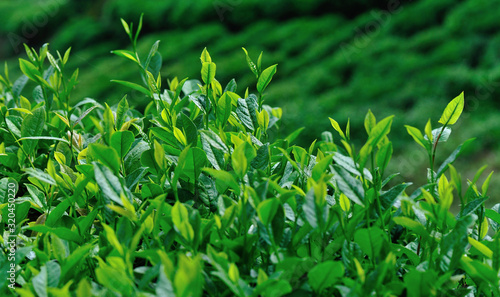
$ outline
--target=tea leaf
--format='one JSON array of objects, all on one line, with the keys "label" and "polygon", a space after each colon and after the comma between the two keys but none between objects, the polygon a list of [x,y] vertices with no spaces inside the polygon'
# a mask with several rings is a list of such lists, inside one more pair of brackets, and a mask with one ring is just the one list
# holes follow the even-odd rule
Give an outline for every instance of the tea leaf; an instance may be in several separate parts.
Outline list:
[{"label": "tea leaf", "polygon": [[256,77],[257,78],[259,78],[259,72],[256,65],[254,63],[249,56],[247,50],[244,48],[242,48],[245,53],[246,60],[249,67],[252,72]]},{"label": "tea leaf", "polygon": [[116,173],[120,170],[120,156],[118,155],[116,150],[110,147],[97,143],[93,143],[88,146],[88,151],[87,158],[90,164],[93,161],[98,161],[106,166],[111,169]]},{"label": "tea leaf", "polygon": [[275,64],[265,69],[260,75],[258,79],[257,85],[257,89],[259,93],[262,93],[266,88],[272,79],[277,70],[277,64]]},{"label": "tea leaf", "polygon": [[365,206],[363,202],[365,194],[361,182],[357,179],[353,178],[347,171],[338,165],[334,165],[334,173],[335,173],[334,177],[340,190],[351,200],[355,203],[360,205],[364,207]]},{"label": "tea leaf", "polygon": [[216,70],[216,64],[212,62],[204,62],[202,65],[201,76],[204,83],[208,85],[211,83],[215,76]]},{"label": "tea leaf", "polygon": [[131,82],[118,80],[111,80],[111,82],[114,82],[125,86],[131,88],[144,94],[150,97],[152,97],[152,95],[151,91],[137,84]]},{"label": "tea leaf", "polygon": [[94,172],[96,181],[98,185],[102,192],[102,194],[105,199],[105,204],[110,204],[110,199],[119,205],[124,206],[121,200],[120,195],[122,191],[122,187],[119,178],[114,175],[111,170],[107,167],[96,162],[94,162]]},{"label": "tea leaf", "polygon": [[32,137],[41,136],[44,128],[45,122],[45,109],[42,107],[36,109],[31,112],[33,113],[29,115],[23,120],[21,128],[21,136],[28,140],[23,142],[23,146],[25,150],[28,154],[32,154],[36,148],[38,143],[38,139],[31,139],[25,137]]},{"label": "tea leaf", "polygon": [[456,123],[460,116],[463,110],[464,106],[464,94],[463,91],[460,95],[455,98],[448,104],[443,112],[439,121],[439,123],[443,124],[444,125],[452,125]]},{"label": "tea leaf", "polygon": [[344,268],[341,262],[326,261],[317,265],[308,272],[308,277],[309,283],[315,292],[319,293],[328,288],[332,287],[344,274]]}]

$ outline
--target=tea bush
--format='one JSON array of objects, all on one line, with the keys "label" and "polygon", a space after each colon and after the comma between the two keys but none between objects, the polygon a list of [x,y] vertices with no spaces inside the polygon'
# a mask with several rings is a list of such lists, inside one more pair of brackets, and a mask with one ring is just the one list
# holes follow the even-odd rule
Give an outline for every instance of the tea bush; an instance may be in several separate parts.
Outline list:
[{"label": "tea bush", "polygon": [[[491,172],[482,184],[477,184],[486,167],[481,167],[473,178],[464,180],[452,164],[472,140],[466,141],[443,160],[435,156],[438,146],[447,141],[464,108],[464,94],[460,94],[446,106],[438,122],[429,120],[423,130],[410,126],[404,128],[429,157],[427,183],[410,193],[409,182],[388,186],[397,173],[385,172],[394,150],[389,136],[394,116],[378,120],[370,110],[362,121],[368,137],[360,148],[352,145],[350,120],[343,129],[335,119],[329,118],[332,128],[306,148],[293,144],[302,130],[297,130],[284,138],[274,137],[281,124],[282,110],[266,105],[266,90],[278,69],[277,65],[262,66],[262,52],[256,61],[244,48],[244,54],[255,84],[255,92],[239,90],[235,79],[223,84],[216,79],[218,68],[205,48],[201,55],[200,80],[170,79],[167,87],[161,84],[162,57],[158,52],[159,42],[155,42],[146,56],[137,52],[137,40],[141,29],[142,19],[137,29],[122,21],[133,49],[112,51],[136,66],[139,75],[136,82],[117,80],[113,81],[144,94],[150,100],[143,114],[131,107],[125,97],[111,107],[88,97],[71,106],[71,94],[78,81],[79,70],[69,73],[66,67],[71,51],[51,53],[45,44],[38,52],[26,46],[27,59],[19,59],[19,66],[24,75],[12,82],[7,69],[1,77],[0,164],[1,229],[0,278],[2,295],[39,296],[468,296],[499,296],[500,242],[500,204],[486,209]],[[21,94],[29,80],[34,86],[29,99]],[[458,215],[449,211],[454,198],[461,201]]]}]

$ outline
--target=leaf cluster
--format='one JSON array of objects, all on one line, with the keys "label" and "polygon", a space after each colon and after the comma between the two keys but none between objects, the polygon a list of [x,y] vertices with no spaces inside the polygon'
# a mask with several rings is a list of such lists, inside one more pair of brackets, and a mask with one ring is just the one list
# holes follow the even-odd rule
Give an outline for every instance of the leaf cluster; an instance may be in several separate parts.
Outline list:
[{"label": "leaf cluster", "polygon": [[[255,77],[256,94],[239,90],[234,79],[223,85],[216,78],[217,66],[205,48],[201,55],[200,80],[172,78],[165,87],[159,71],[162,63],[157,40],[145,57],[137,53],[136,44],[143,19],[136,28],[121,21],[132,43],[133,50],[117,50],[112,52],[138,65],[138,82],[114,81],[146,94],[150,101],[143,114],[130,106],[125,96],[114,106],[103,105],[89,97],[70,107],[71,92],[77,83],[78,71],[68,76],[64,68],[70,53],[51,55],[46,44],[39,52],[26,47],[29,60],[20,59],[21,77],[11,84],[7,68],[0,78],[0,169],[1,243],[0,264],[4,269],[14,262],[16,290],[9,289],[6,276],[0,279],[2,293],[29,296],[398,296],[499,296],[500,244],[500,217],[498,204],[489,210],[485,206],[491,173],[479,189],[478,181],[486,167],[482,167],[462,192],[462,178],[452,164],[470,140],[460,146],[437,167],[436,151],[439,143],[446,142],[464,107],[463,93],[449,103],[438,122],[443,126],[433,130],[430,119],[423,132],[407,125],[408,132],[429,154],[428,182],[408,194],[409,182],[396,184],[390,181],[398,174],[385,172],[394,150],[389,138],[393,116],[378,120],[370,110],[364,120],[367,139],[359,149],[352,144],[349,121],[344,129],[331,117],[332,131],[326,131],[307,148],[293,144],[301,129],[280,140],[273,137],[281,124],[282,110],[265,104],[265,91],[277,70],[277,66],[262,67],[262,53],[255,63],[244,48],[246,62]],[[16,184],[16,203],[13,212],[8,200],[8,184]],[[29,79],[35,84],[30,100],[21,94]],[[17,239],[16,257],[9,258],[8,238]],[[460,212],[456,215],[449,211],[455,197],[460,198]]]}]

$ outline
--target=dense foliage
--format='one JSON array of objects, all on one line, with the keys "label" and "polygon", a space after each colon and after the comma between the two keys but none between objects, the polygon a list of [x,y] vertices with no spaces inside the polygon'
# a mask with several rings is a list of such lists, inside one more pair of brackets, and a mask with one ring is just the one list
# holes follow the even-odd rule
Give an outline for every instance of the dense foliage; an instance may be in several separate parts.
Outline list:
[{"label": "dense foliage", "polygon": [[[378,296],[499,296],[500,244],[500,221],[499,204],[490,209],[484,207],[492,174],[482,184],[477,183],[485,167],[466,183],[452,164],[471,140],[459,146],[444,160],[435,156],[438,146],[447,141],[464,108],[464,94],[460,94],[446,106],[438,122],[429,120],[422,131],[412,126],[404,128],[429,157],[427,182],[408,194],[409,182],[388,186],[397,173],[386,172],[394,150],[389,135],[393,122],[393,115],[378,121],[370,110],[362,122],[368,138],[360,147],[352,145],[350,123],[344,129],[330,117],[331,128],[308,147],[293,145],[301,130],[297,130],[284,138],[274,137],[282,122],[282,110],[265,104],[267,88],[278,68],[275,64],[264,68],[261,55],[255,60],[245,48],[243,53],[253,77],[256,93],[241,90],[234,79],[222,84],[216,78],[217,67],[206,48],[201,55],[201,80],[170,79],[167,88],[162,83],[161,60],[156,41],[145,56],[137,52],[137,41],[142,22],[136,27],[121,22],[132,43],[132,50],[114,50],[114,54],[124,58],[138,69],[143,82],[113,81],[145,95],[149,102],[143,114],[130,106],[126,96],[112,107],[87,98],[73,105],[70,96],[79,79],[79,71],[69,72],[66,66],[71,52],[51,54],[46,44],[38,52],[26,46],[27,59],[18,60],[23,76],[12,81],[7,69],[1,77],[0,162],[0,205],[2,211],[0,267],[1,295],[14,293],[24,296],[366,296],[374,294]],[[460,212],[454,216],[449,210],[454,199],[460,201]],[[28,98],[22,95],[28,81],[34,86]],[[10,265],[15,267],[15,276],[10,280]],[[15,292],[8,287],[13,280],[16,284]],[[13,237],[17,243],[16,248],[8,243]]]},{"label": "dense foliage", "polygon": [[[268,87],[269,103],[284,109],[280,132],[282,137],[301,127],[306,127],[296,142],[304,147],[329,126],[327,122],[317,122],[318,118],[333,116],[341,123],[351,117],[354,140],[361,139],[364,113],[369,106],[380,117],[394,115],[393,143],[396,150],[395,158],[402,161],[389,164],[390,170],[399,171],[404,178],[425,183],[425,176],[418,175],[426,168],[418,166],[423,161],[406,142],[404,124],[417,125],[429,117],[438,118],[441,107],[461,89],[466,93],[465,112],[461,122],[461,133],[450,139],[451,146],[442,148],[443,156],[452,152],[451,148],[471,137],[478,138],[465,154],[475,157],[463,158],[457,162],[457,167],[472,176],[474,164],[487,161],[495,170],[500,167],[500,159],[496,156],[499,149],[500,130],[490,128],[500,126],[500,119],[497,115],[500,77],[499,34],[500,0],[435,1],[431,0],[397,1],[340,1],[232,0],[170,1],[101,0],[91,1],[61,0],[0,1],[0,56],[7,58],[14,78],[21,73],[15,70],[19,53],[23,53],[23,41],[36,48],[49,41],[52,50],[62,51],[71,46],[74,55],[67,65],[68,70],[80,69],[81,87],[74,90],[73,103],[87,96],[101,102],[116,103],[122,98],[116,94],[127,93],[129,102],[142,112],[149,101],[142,93],[125,88],[110,88],[107,82],[112,79],[134,81],[138,78],[134,65],[112,58],[108,50],[125,47],[118,18],[136,19],[145,11],[144,37],[137,47],[141,51],[148,51],[151,44],[159,38],[163,42],[159,50],[168,66],[162,69],[162,77],[196,77],[199,66],[197,62],[200,49],[207,46],[222,71],[217,72],[219,80],[224,82],[238,76],[238,86],[254,88],[252,74],[247,72],[240,53],[234,49],[243,46],[251,52],[266,51],[265,62],[281,64],[277,82]],[[494,198],[500,196],[500,191],[492,193]],[[493,181],[500,182],[500,177],[493,176]]]}]

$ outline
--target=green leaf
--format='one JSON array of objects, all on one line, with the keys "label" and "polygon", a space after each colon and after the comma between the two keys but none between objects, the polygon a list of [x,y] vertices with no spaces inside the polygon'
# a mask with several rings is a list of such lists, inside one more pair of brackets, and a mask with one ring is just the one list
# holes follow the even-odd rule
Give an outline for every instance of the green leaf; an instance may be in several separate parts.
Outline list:
[{"label": "green leaf", "polygon": [[189,222],[189,216],[187,208],[180,202],[177,200],[172,209],[171,216],[172,214],[172,221],[179,231],[182,236],[189,241],[192,241],[194,237],[194,232],[193,228]]},{"label": "green leaf", "polygon": [[[77,125],[93,110],[99,106],[95,105],[93,106],[92,106],[83,112],[73,124],[73,129]],[[69,123],[68,121],[68,125],[69,127]]]},{"label": "green leaf", "polygon": [[23,137],[19,139],[18,140],[18,141],[29,140],[50,140],[59,141],[65,143],[69,145],[70,144],[68,140],[62,138],[46,136],[34,136],[30,137]]},{"label": "green leaf", "polygon": [[331,164],[333,155],[332,155],[324,157],[321,161],[320,161],[315,164],[312,170],[312,177],[315,181],[319,181],[323,174],[327,173],[327,170]]},{"label": "green leaf", "polygon": [[29,78],[39,84],[47,87],[52,88],[48,84],[43,78],[41,74],[37,68],[32,63],[28,61],[23,59],[19,59],[20,68],[23,73]]},{"label": "green leaf", "polygon": [[197,147],[190,147],[186,155],[182,172],[183,176],[187,177],[188,181],[191,183],[195,183],[201,173],[203,168],[207,165],[208,161],[206,154],[203,150]]},{"label": "green leaf", "polygon": [[386,210],[390,208],[394,204],[396,200],[404,191],[408,186],[412,185],[412,183],[403,183],[405,184],[400,184],[392,188],[385,192],[380,195],[380,200],[382,208],[382,210]]},{"label": "green leaf", "polygon": [[118,251],[120,255],[124,255],[124,251],[122,245],[118,239],[114,230],[109,226],[105,224],[102,224],[106,237],[107,241],[111,244],[112,247]]},{"label": "green leaf", "polygon": [[213,177],[216,181],[216,185],[218,185],[218,190],[220,189],[219,193],[224,193],[225,189],[230,188],[235,191],[236,195],[240,195],[240,187],[233,175],[226,171],[221,170],[217,170],[209,168],[204,168],[203,171],[207,173]]},{"label": "green leaf", "polygon": [[263,201],[257,206],[257,210],[258,216],[263,225],[268,226],[273,219],[277,212],[278,208],[280,204],[279,200],[275,198],[271,198]]},{"label": "green leaf", "polygon": [[369,228],[358,229],[354,234],[354,241],[360,246],[361,250],[371,258],[374,259],[378,257],[386,237],[384,232],[380,228],[376,227],[371,227]]},{"label": "green leaf", "polygon": [[408,134],[410,134],[417,143],[427,150],[429,149],[429,142],[425,140],[425,139],[420,130],[414,127],[407,125],[405,125],[405,126],[407,130]]},{"label": "green leaf", "polygon": [[419,222],[418,222],[406,217],[394,217],[393,219],[394,223],[395,223],[409,229],[425,238],[426,238],[430,237],[424,226]]},{"label": "green leaf", "polygon": [[114,82],[125,86],[131,88],[144,94],[150,97],[152,97],[152,95],[151,91],[137,84],[131,82],[118,80],[111,80],[111,82]]},{"label": "green leaf", "polygon": [[[32,114],[27,116],[23,120],[21,128],[21,137],[32,137],[41,136],[42,134],[45,123],[45,110],[43,106],[32,111]],[[23,141],[23,147],[28,154],[33,154],[38,143],[38,139],[31,139]]]},{"label": "green leaf", "polygon": [[61,274],[61,269],[59,264],[54,260],[48,262],[43,266],[41,268],[39,273],[32,279],[33,287],[38,296],[49,296],[47,288],[55,288],[58,286]]},{"label": "green leaf", "polygon": [[47,57],[51,66],[55,68],[59,74],[60,72],[61,74],[61,70],[57,62],[54,57],[49,53],[51,52],[47,52]]},{"label": "green leaf", "polygon": [[141,156],[144,152],[145,151],[149,150],[149,146],[145,141],[141,140],[137,140],[133,143],[131,148],[127,154],[124,159],[124,166],[127,172],[132,172],[137,169],[141,167]]},{"label": "green leaf", "polygon": [[306,128],[302,127],[295,130],[286,137],[285,140],[287,140],[289,144],[293,142],[301,133],[301,132]]},{"label": "green leaf", "polygon": [[77,267],[83,262],[90,251],[95,246],[92,244],[86,244],[81,246],[80,246],[71,252],[71,254],[65,259],[61,274],[62,278],[61,283],[65,283],[65,281],[69,281],[70,278],[75,276],[78,272]]},{"label": "green leaf", "polygon": [[[133,281],[127,276],[126,271],[126,267],[119,264],[118,263],[119,267],[113,267],[107,264],[99,258],[99,266],[95,270],[95,274],[98,282],[106,288],[117,293],[122,296],[131,296],[134,289]],[[119,259],[123,262],[123,260]]]},{"label": "green leaf", "polygon": [[203,287],[204,279],[202,271],[201,260],[201,254],[196,257],[189,257],[180,253],[178,263],[178,268],[175,274],[174,279],[174,287],[176,292],[175,296],[182,297],[200,297],[203,292]]},{"label": "green leaf", "polygon": [[228,93],[224,93],[219,99],[217,106],[217,121],[219,125],[220,126],[224,127],[231,114],[232,108],[232,102],[231,98],[226,94]]},{"label": "green leaf", "polygon": [[83,239],[77,232],[67,228],[63,227],[52,228],[47,226],[41,225],[34,225],[36,226],[28,227],[29,230],[32,230],[41,233],[52,233],[62,239],[72,241],[81,244]]},{"label": "green leaf", "polygon": [[314,291],[320,294],[322,291],[331,287],[344,275],[344,268],[341,262],[335,261],[325,261],[314,266],[308,273],[308,277],[309,283]]},{"label": "green leaf", "polygon": [[201,76],[204,83],[208,85],[212,82],[215,77],[216,71],[216,64],[212,62],[204,62],[202,65]]},{"label": "green leaf", "polygon": [[224,153],[230,153],[226,145],[220,138],[217,134],[210,130],[201,130],[201,138],[203,149],[206,153],[207,157],[209,161],[215,169],[219,169],[224,168]]},{"label": "green leaf", "polygon": [[248,163],[251,162],[256,155],[256,152],[252,145],[245,141],[236,147],[233,152],[231,159],[233,167],[233,169],[240,178],[243,178],[246,173],[248,169]]},{"label": "green leaf", "polygon": [[346,137],[344,133],[341,129],[338,123],[338,122],[331,118],[329,118],[330,121],[333,128],[340,134],[341,138],[346,139]]},{"label": "green leaf", "polygon": [[376,119],[371,110],[368,110],[368,111],[365,117],[364,123],[365,129],[368,134],[369,135],[371,131],[376,125]]},{"label": "green leaf", "polygon": [[[158,51],[160,40],[157,40],[152,46],[145,61],[143,61],[143,68],[149,71],[154,75],[152,76],[157,76],[159,67],[161,67],[162,60],[158,52]],[[150,67],[150,65],[152,61],[154,65],[156,62],[156,66]],[[158,60],[154,61],[153,61],[154,56]],[[161,65],[158,65],[158,61],[159,63]]]},{"label": "green leaf", "polygon": [[163,147],[160,143],[155,140],[154,141],[154,160],[161,170],[164,171],[167,169],[168,165],[168,163],[166,158],[165,151]]},{"label": "green leaf", "polygon": [[129,131],[117,131],[112,134],[111,139],[111,147],[114,148],[120,158],[124,158],[130,149],[135,139],[133,133]]},{"label": "green leaf", "polygon": [[121,164],[120,158],[116,150],[111,147],[102,144],[96,143],[91,143],[88,147],[88,151],[87,156],[88,164],[94,161],[98,161],[103,164],[109,168],[113,170],[114,173],[118,173],[120,169],[120,162]]},{"label": "green leaf", "polygon": [[367,141],[360,151],[359,156],[359,163],[360,167],[364,167],[370,155],[373,150],[387,135],[390,131],[394,116],[389,116],[380,121],[371,131],[369,137]]},{"label": "green leaf", "polygon": [[109,106],[105,103],[105,109],[103,113],[103,125],[102,123],[103,131],[103,137],[104,141],[108,146],[110,143],[110,139],[112,135],[115,130],[115,125],[114,116],[112,111]]},{"label": "green leaf", "polygon": [[492,269],[490,265],[474,260],[469,257],[462,257],[460,263],[461,261],[461,268],[477,283],[483,283],[490,284],[498,287],[498,279],[497,272]]},{"label": "green leaf", "polygon": [[439,122],[440,123],[444,125],[452,125],[456,123],[463,111],[464,107],[464,94],[462,91],[462,93],[451,101],[447,106],[443,112]]},{"label": "green leaf", "polygon": [[112,50],[111,53],[121,57],[123,57],[130,60],[135,62],[138,63],[138,62],[135,56],[135,53],[131,51],[125,50]]},{"label": "green leaf", "polygon": [[464,253],[468,243],[467,237],[468,233],[468,229],[473,222],[472,216],[465,216],[458,219],[456,224],[452,231],[445,236],[441,241],[441,254],[442,256],[441,265],[440,265],[443,270],[456,269],[457,266]]},{"label": "green leaf", "polygon": [[[441,142],[446,142],[451,134],[452,131],[451,128],[447,127],[441,127],[434,129],[431,131],[433,142],[434,145],[436,141]],[[423,137],[427,140],[428,140],[427,134],[426,136]]]},{"label": "green leaf", "polygon": [[412,297],[431,296],[437,290],[434,286],[437,276],[435,270],[420,271],[416,269],[412,269],[404,275],[404,281],[406,288],[407,296]]},{"label": "green leaf", "polygon": [[355,203],[360,205],[364,207],[364,202],[363,204],[365,193],[361,181],[353,177],[344,169],[338,165],[334,165],[334,173],[335,173],[334,177],[341,192],[343,193],[351,200]]},{"label": "green leaf", "polygon": [[257,85],[257,89],[259,93],[262,93],[268,85],[272,79],[277,70],[277,64],[275,64],[265,69],[260,75],[258,79]]},{"label": "green leaf", "polygon": [[248,54],[247,50],[244,48],[242,48],[245,53],[247,63],[249,67],[252,72],[256,77],[257,78],[259,78],[259,73],[257,68],[255,64],[251,59]]},{"label": "green leaf", "polygon": [[[352,158],[345,156],[338,152],[335,152],[333,156],[335,163],[344,169],[353,174],[360,177],[362,176],[358,169],[357,170],[358,165],[354,162]],[[369,170],[365,168],[363,171],[364,177],[366,179],[370,181],[372,181],[373,178]]]},{"label": "green leaf", "polygon": [[485,216],[492,220],[498,224],[500,224],[500,213],[499,213],[492,209],[486,209],[485,212]]},{"label": "green leaf", "polygon": [[116,130],[120,130],[122,126],[125,121],[126,117],[126,113],[127,113],[129,109],[129,105],[125,95],[120,101],[117,107],[116,116],[116,120],[115,125],[116,123]]},{"label": "green leaf", "polygon": [[256,169],[260,169],[262,170],[268,166],[270,159],[269,161],[270,156],[269,151],[269,144],[264,144],[257,150],[255,158],[251,161],[251,166]]},{"label": "green leaf", "polygon": [[94,222],[95,217],[98,215],[99,208],[95,208],[95,209],[82,219],[79,221],[80,231],[82,235],[86,233],[90,228]]},{"label": "green leaf", "polygon": [[385,118],[375,125],[371,131],[369,136],[368,143],[370,143],[370,145],[374,147],[378,145],[383,138],[389,134],[393,120],[394,116],[390,116]]},{"label": "green leaf", "polygon": [[207,63],[205,62],[211,63],[212,61],[212,60],[208,51],[207,52],[207,48],[205,47],[202,52],[202,55],[201,53],[200,59],[202,63]]},{"label": "green leaf", "polygon": [[493,255],[493,252],[487,246],[480,242],[470,237],[468,237],[468,242],[482,254],[486,257],[490,259],[492,259]]},{"label": "green leaf", "polygon": [[224,90],[224,93],[228,92],[232,92],[232,93],[236,92],[237,88],[237,84],[234,78],[226,85],[226,86]]},{"label": "green leaf", "polygon": [[32,177],[34,177],[43,182],[47,183],[51,185],[56,185],[56,183],[54,179],[48,174],[41,170],[37,168],[36,169],[32,168],[24,168],[23,171],[24,171],[29,175]]},{"label": "green leaf", "polygon": [[131,35],[130,29],[129,27],[125,20],[124,20],[121,18],[120,20],[125,31],[130,37]]},{"label": "green leaf", "polygon": [[181,112],[181,116],[182,128],[184,133],[186,137],[187,145],[195,146],[197,145],[198,137],[198,130],[196,126],[192,120],[185,114]]},{"label": "green leaf", "polygon": [[456,148],[448,158],[442,163],[437,172],[436,178],[439,178],[447,169],[449,165],[455,161],[458,156],[462,153],[463,149],[467,148],[471,142],[475,140],[475,138],[472,138],[467,140]]},{"label": "green leaf", "polygon": [[24,108],[10,108],[7,110],[11,111],[11,110],[20,112],[22,113],[31,114],[33,113],[29,110]]},{"label": "green leaf", "polygon": [[487,177],[483,183],[481,189],[482,195],[485,196],[487,195],[488,190],[490,182],[494,172],[492,171]]},{"label": "green leaf", "polygon": [[460,213],[460,217],[465,217],[473,213],[480,207],[481,207],[488,198],[487,197],[485,198],[478,198],[473,200],[469,202],[464,206],[462,206],[462,209]]},{"label": "green leaf", "polygon": [[240,98],[239,100],[238,98],[237,104],[236,113],[242,124],[251,131],[255,131],[254,123],[252,119],[252,114],[250,110],[246,100]]},{"label": "green leaf", "polygon": [[181,149],[183,148],[182,144],[178,141],[173,133],[165,128],[161,127],[154,127],[150,128],[150,130],[153,134],[155,136],[170,146],[177,149]]},{"label": "green leaf", "polygon": [[25,184],[26,187],[32,199],[32,201],[30,201],[40,207],[43,211],[47,211],[47,207],[45,194],[36,187],[33,185],[29,184]]},{"label": "green leaf", "polygon": [[120,205],[123,206],[123,202],[121,200],[120,195],[122,191],[122,186],[118,177],[114,175],[112,171],[107,167],[100,164],[101,163],[94,162],[94,172],[96,181],[98,185],[102,192],[102,195],[105,199],[105,204],[110,204],[110,200],[111,200]]},{"label": "green leaf", "polygon": [[376,155],[376,162],[379,167],[380,167],[381,172],[384,172],[392,156],[393,152],[393,147],[391,142],[389,142],[382,146],[381,146]]}]

